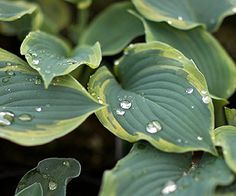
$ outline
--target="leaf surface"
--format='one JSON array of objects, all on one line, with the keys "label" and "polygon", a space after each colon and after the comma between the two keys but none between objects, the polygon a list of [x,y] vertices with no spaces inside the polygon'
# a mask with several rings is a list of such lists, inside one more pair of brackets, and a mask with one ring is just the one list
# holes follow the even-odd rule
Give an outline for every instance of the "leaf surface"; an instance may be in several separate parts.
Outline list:
[{"label": "leaf surface", "polygon": [[0,90],[1,94],[0,101],[0,137],[7,139],[22,145],[35,145],[47,143],[70,132],[83,122],[88,116],[102,107],[76,80],[69,75],[57,78],[53,82],[48,89],[45,90],[41,77],[22,60],[7,51],[0,49]]},{"label": "leaf surface", "polygon": [[17,196],[43,196],[43,192],[42,187],[40,183],[35,183],[31,185],[22,190],[16,194],[14,195]]},{"label": "leaf surface", "polygon": [[46,89],[54,77],[68,74],[79,66],[83,64],[88,64],[92,69],[98,67],[101,61],[101,52],[99,43],[96,43],[93,47],[87,46],[82,46],[77,48],[72,52],[67,44],[58,38],[43,32],[38,31],[34,32],[31,32],[24,40],[21,46],[21,54],[25,56],[27,60],[31,67],[38,71],[44,80],[45,85]]},{"label": "leaf surface", "polygon": [[93,21],[85,32],[81,39],[81,44],[87,44],[92,45],[98,41],[101,45],[103,55],[113,55],[121,52],[124,47],[136,37],[141,36],[144,32],[143,27],[139,20],[128,12],[128,8],[129,9],[133,8],[131,4],[127,2],[123,2],[121,3],[117,3],[109,7],[103,12]]},{"label": "leaf surface", "polygon": [[24,188],[29,186],[35,183],[40,183],[43,189],[43,195],[46,196],[65,196],[66,194],[66,187],[69,181],[74,178],[79,176],[81,168],[80,164],[77,160],[70,158],[49,158],[43,160],[38,163],[37,167],[31,170],[24,175],[20,181],[17,187],[16,192],[17,193],[24,189]]},{"label": "leaf surface", "polygon": [[175,152],[183,152],[195,150],[203,150],[214,153],[215,151],[211,141],[211,132],[213,128],[213,107],[203,75],[197,69],[193,62],[185,57],[180,52],[169,46],[160,42],[155,42],[146,44],[139,44],[131,46],[125,51],[125,55],[116,63],[115,72],[120,84],[116,80],[109,70],[104,67],[100,68],[90,80],[89,85],[89,92],[101,102],[105,103],[109,106],[95,113],[104,126],[116,135],[125,140],[132,142],[140,140],[146,140],[156,147],[164,151]]},{"label": "leaf surface", "polygon": [[116,166],[111,170],[104,173],[102,187],[100,192],[100,196],[132,196],[130,195],[141,196],[145,195],[154,196],[158,195],[195,196],[201,195],[204,196],[213,195],[216,185],[228,185],[233,181],[234,177],[230,170],[227,167],[223,159],[207,155],[202,159],[199,165],[191,165],[191,154],[174,154],[161,152],[146,143],[136,143],[129,154],[118,162]]},{"label": "leaf surface", "polygon": [[205,27],[208,31],[212,32],[217,30],[225,17],[232,15],[236,13],[236,1],[234,0],[189,0],[167,0],[169,1],[163,0],[131,0],[137,9],[144,17],[148,19],[156,22],[160,22],[165,21],[170,25],[176,28],[185,30],[187,29],[191,29],[200,25]]}]

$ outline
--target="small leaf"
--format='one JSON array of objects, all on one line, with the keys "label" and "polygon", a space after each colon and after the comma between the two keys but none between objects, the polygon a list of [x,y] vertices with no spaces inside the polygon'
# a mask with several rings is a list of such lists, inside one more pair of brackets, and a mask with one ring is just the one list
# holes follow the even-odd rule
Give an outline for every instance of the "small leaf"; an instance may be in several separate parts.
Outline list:
[{"label": "small leaf", "polygon": [[217,30],[221,24],[224,18],[228,16],[236,13],[236,2],[231,0],[186,0],[174,0],[170,1],[162,0],[132,0],[132,1],[139,12],[146,18],[152,21],[159,22],[165,21],[170,25],[176,28],[185,30],[194,28],[198,26],[204,26],[207,30],[212,32]]},{"label": "small leaf", "polygon": [[102,108],[103,106],[96,102],[85,89],[75,79],[68,75],[68,76],[59,77],[55,79],[48,89],[44,88],[41,77],[23,61],[14,55],[2,49],[0,51],[0,90],[1,94],[0,101],[0,137],[7,139],[22,145],[37,145],[49,142],[70,132],[83,122],[88,116],[97,110]]},{"label": "small leaf", "polygon": [[94,46],[90,47],[89,46],[79,47],[71,54],[69,46],[63,41],[56,37],[40,31],[35,31],[37,32],[32,32],[26,37],[21,46],[21,54],[25,56],[27,60],[31,67],[38,71],[44,80],[45,85],[46,89],[55,76],[60,76],[65,75],[76,69],[79,65],[86,64],[93,68],[98,67],[101,61],[101,55],[100,46],[98,42]]},{"label": "small leaf", "polygon": [[132,5],[128,2],[124,2],[120,3],[116,3],[109,7],[96,18],[91,24],[82,36],[81,41],[82,44],[87,44],[91,45],[99,41],[101,45],[103,55],[113,55],[121,52],[124,47],[136,37],[142,35],[144,32],[143,27],[139,20],[133,16],[129,12],[128,14],[128,9],[132,9]]},{"label": "small leaf", "polygon": [[155,42],[146,44],[137,44],[130,47],[126,50],[124,55],[119,62],[116,62],[115,72],[121,84],[118,84],[114,77],[107,68],[103,67],[99,69],[91,78],[89,84],[89,92],[102,102],[106,103],[109,106],[95,113],[104,126],[113,133],[121,138],[130,142],[135,142],[139,140],[146,140],[156,147],[164,151],[173,152],[183,152],[195,150],[202,150],[210,152],[214,154],[215,150],[212,144],[211,137],[211,133],[213,129],[213,107],[203,75],[197,70],[195,65],[178,51],[171,47],[160,42]]},{"label": "small leaf", "polygon": [[225,113],[227,121],[229,125],[236,126],[236,109],[231,109],[226,107],[225,109]]},{"label": "small leaf", "polygon": [[4,21],[5,22],[17,20],[24,16],[24,15],[31,14],[37,9],[37,6],[34,4],[27,3],[22,1],[16,2],[18,1],[13,2],[5,1],[0,1],[0,21]]},{"label": "small leaf", "polygon": [[43,191],[42,187],[40,183],[35,183],[25,188],[16,194],[15,196],[43,196]]},{"label": "small leaf", "polygon": [[163,23],[156,23],[152,22],[142,19],[144,23],[147,42],[160,41],[168,44],[182,52],[185,56],[193,60],[199,69],[204,75],[207,81],[210,93],[214,95],[221,98],[227,98],[231,96],[234,92],[236,88],[236,68],[234,62],[226,52],[222,46],[218,43],[216,39],[202,28],[196,28],[191,30],[185,31],[179,30],[169,26]]},{"label": "small leaf", "polygon": [[136,143],[129,154],[118,162],[116,166],[111,170],[104,173],[102,187],[100,192],[100,196],[129,196],[133,195],[138,196],[149,195],[147,196],[166,195],[187,196],[212,195],[217,185],[228,185],[233,181],[234,177],[233,175],[227,167],[222,158],[217,158],[207,155],[202,159],[199,165],[191,165],[191,154],[172,154],[159,151],[146,143]]},{"label": "small leaf", "polygon": [[236,174],[236,151],[235,147],[236,135],[236,127],[232,126],[222,126],[215,129],[215,144],[216,146],[220,146],[223,148],[223,152],[226,162],[231,170],[233,170]]},{"label": "small leaf", "polygon": [[17,187],[16,192],[17,193],[29,186],[35,183],[40,183],[43,189],[43,195],[48,196],[65,196],[66,194],[66,187],[68,183],[71,179],[79,176],[81,168],[80,164],[77,160],[70,158],[49,158],[43,160],[38,163],[37,167],[33,169],[26,173],[20,181]]}]

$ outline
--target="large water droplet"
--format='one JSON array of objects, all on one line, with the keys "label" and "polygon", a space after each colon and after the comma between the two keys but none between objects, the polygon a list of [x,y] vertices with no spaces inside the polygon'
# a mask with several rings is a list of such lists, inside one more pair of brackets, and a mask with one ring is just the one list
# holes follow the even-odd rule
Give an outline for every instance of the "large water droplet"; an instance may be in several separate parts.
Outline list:
[{"label": "large water droplet", "polygon": [[192,94],[194,90],[193,88],[187,88],[186,91],[187,94]]},{"label": "large water droplet", "polygon": [[208,96],[203,96],[202,99],[203,103],[208,104],[211,102],[211,98]]},{"label": "large water droplet", "polygon": [[32,64],[37,65],[39,64],[39,60],[38,59],[34,59],[32,62]]},{"label": "large water droplet", "polygon": [[174,183],[176,182],[170,181],[168,181],[164,186],[164,187],[161,191],[162,194],[166,195],[172,193],[172,192],[176,191],[177,187],[178,186]]},{"label": "large water droplet", "polygon": [[125,113],[125,111],[119,108],[120,109],[116,109],[116,114],[120,116],[123,116]]},{"label": "large water droplet", "polygon": [[31,121],[32,120],[32,116],[29,114],[22,114],[18,116],[18,119],[22,121]]},{"label": "large water droplet", "polygon": [[52,191],[56,189],[57,187],[57,183],[53,182],[55,181],[50,181],[48,185],[50,191],[51,189]]},{"label": "large water droplet", "polygon": [[182,22],[183,18],[182,16],[178,16],[178,20],[181,20]]},{"label": "large water droplet", "polygon": [[131,102],[127,100],[124,100],[120,102],[120,107],[123,109],[130,109],[132,105]]},{"label": "large water droplet", "polygon": [[148,123],[146,127],[146,131],[150,133],[155,133],[159,131],[161,131],[162,128],[159,122],[157,121],[152,121]]},{"label": "large water droplet", "polygon": [[2,126],[6,126],[11,125],[14,120],[15,116],[15,114],[11,112],[0,112],[0,125]]},{"label": "large water droplet", "polygon": [[41,107],[37,107],[34,109],[38,112],[41,112],[42,110],[42,108]]}]

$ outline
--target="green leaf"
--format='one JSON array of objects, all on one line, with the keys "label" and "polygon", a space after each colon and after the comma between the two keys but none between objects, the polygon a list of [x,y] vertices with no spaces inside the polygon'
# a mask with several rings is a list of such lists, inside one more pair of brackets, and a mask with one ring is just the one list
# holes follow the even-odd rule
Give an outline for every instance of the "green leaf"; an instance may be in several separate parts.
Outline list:
[{"label": "green leaf", "polygon": [[0,90],[1,94],[0,101],[0,137],[10,140],[18,144],[30,146],[47,143],[70,132],[83,122],[88,116],[102,107],[99,103],[97,103],[81,85],[75,79],[68,75],[68,76],[59,77],[55,79],[48,89],[44,88],[43,83],[39,75],[23,61],[14,55],[2,49],[0,51]]},{"label": "green leaf", "polygon": [[222,126],[215,129],[215,139],[216,137],[215,144],[216,146],[220,146],[223,148],[223,152],[226,162],[231,170],[233,170],[236,174],[236,151],[235,147],[236,135],[236,127],[232,126]]},{"label": "green leaf", "polygon": [[48,196],[65,196],[66,194],[66,187],[68,183],[71,179],[79,176],[81,168],[80,164],[77,160],[70,158],[49,158],[43,160],[38,163],[37,167],[33,169],[26,173],[20,181],[17,187],[16,192],[17,193],[24,189],[24,188],[29,186],[36,182],[41,184],[43,189],[43,195]]},{"label": "green leaf", "polygon": [[137,196],[150,195],[148,196],[164,195],[171,194],[169,195],[184,196],[197,196],[201,195],[205,196],[212,195],[217,185],[225,185],[229,184],[233,181],[234,177],[224,162],[222,158],[217,158],[206,155],[198,165],[191,165],[191,154],[172,154],[159,151],[144,143],[136,143],[129,154],[117,163],[117,165],[111,170],[104,173],[102,187],[100,192],[100,196],[129,196],[133,195]]},{"label": "green leaf", "polygon": [[231,109],[226,107],[225,109],[225,113],[227,121],[229,125],[236,126],[236,109]]},{"label": "green leaf", "polygon": [[146,38],[147,42],[158,41],[166,43],[179,50],[187,57],[193,59],[193,60],[199,69],[204,75],[207,81],[210,93],[218,97],[223,98],[227,98],[231,96],[234,92],[236,88],[236,69],[235,64],[223,48],[217,41],[214,37],[201,28],[196,28],[192,30],[184,31],[176,29],[167,25],[163,23],[156,23],[147,21],[143,19],[144,24],[146,33]]},{"label": "green leaf", "polygon": [[43,192],[42,187],[40,183],[35,183],[27,187],[15,195],[16,196],[43,196]]},{"label": "green leaf", "polygon": [[92,0],[65,0],[72,3],[77,4],[77,7],[80,9],[88,9],[88,7],[90,7],[92,3]]},{"label": "green leaf", "polygon": [[216,31],[219,27],[226,16],[232,15],[236,13],[236,1],[232,0],[196,0],[173,0],[169,1],[163,0],[131,0],[139,12],[146,18],[152,21],[159,22],[165,21],[170,25],[176,28],[185,30],[187,29],[191,29],[199,25],[205,27],[209,31]]},{"label": "green leaf", "polygon": [[214,111],[215,119],[215,127],[218,127],[226,124],[225,111],[224,106],[230,103],[225,99],[222,99],[218,98],[214,97],[216,98],[213,98]]},{"label": "green leaf", "polygon": [[4,1],[0,1],[0,21],[8,22],[9,21],[14,21],[19,19],[25,15],[30,14],[32,14],[37,8],[38,7],[34,4],[27,3],[22,1],[14,2]]},{"label": "green leaf", "polygon": [[131,45],[125,52],[124,56],[116,65],[115,72],[121,84],[118,84],[113,75],[104,67],[100,68],[90,80],[89,85],[89,90],[92,95],[96,96],[98,100],[107,104],[109,106],[95,113],[104,126],[119,137],[130,142],[134,142],[140,140],[146,140],[156,147],[164,151],[173,152],[183,152],[195,150],[201,150],[216,153],[211,141],[211,132],[213,129],[214,120],[213,113],[213,106],[207,91],[207,87],[203,76],[196,68],[193,62],[185,57],[180,52],[169,46],[160,42],[152,42],[154,43]]},{"label": "green leaf", "polygon": [[94,68],[98,67],[101,61],[101,52],[99,43],[96,43],[93,47],[87,46],[83,46],[76,48],[73,53],[67,44],[58,38],[43,32],[38,31],[34,32],[31,32],[24,40],[21,46],[21,54],[25,56],[27,60],[31,67],[38,71],[44,80],[45,85],[46,89],[55,76],[60,76],[65,75],[76,69],[79,65],[86,64],[89,66],[94,69]]},{"label": "green leaf", "polygon": [[84,33],[82,37],[80,42],[83,44],[87,44],[91,45],[98,41],[100,42],[102,50],[103,55],[113,55],[118,53],[122,51],[122,49],[136,37],[141,36],[144,32],[143,27],[139,20],[129,13],[127,10],[132,8],[132,5],[128,2],[123,2],[121,3],[117,3],[109,7],[103,12],[95,19]]}]

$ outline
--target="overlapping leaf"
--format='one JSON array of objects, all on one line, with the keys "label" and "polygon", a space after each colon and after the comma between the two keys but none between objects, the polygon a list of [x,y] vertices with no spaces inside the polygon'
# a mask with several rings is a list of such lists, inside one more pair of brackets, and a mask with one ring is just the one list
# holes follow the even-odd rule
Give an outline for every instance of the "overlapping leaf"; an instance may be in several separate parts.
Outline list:
[{"label": "overlapping leaf", "polygon": [[191,29],[195,27],[200,25],[206,27],[208,31],[216,31],[226,16],[232,15],[236,13],[236,0],[196,0],[167,0],[169,1],[163,0],[132,0],[132,1],[137,9],[142,15],[148,19],[156,22],[160,22],[165,21],[170,25],[176,28],[181,29]]},{"label": "overlapping leaf", "polygon": [[35,183],[31,185],[22,190],[16,194],[14,195],[17,196],[43,196],[43,192],[42,187],[40,183]]},{"label": "overlapping leaf", "polygon": [[25,55],[27,60],[31,67],[38,71],[44,80],[45,86],[47,88],[54,77],[68,74],[79,66],[83,64],[88,64],[91,68],[95,68],[99,66],[101,59],[101,55],[100,46],[98,42],[93,47],[87,46],[82,46],[75,49],[73,53],[71,52],[69,47],[66,43],[54,36],[38,31],[35,32],[32,32],[26,37],[21,46],[21,54]]},{"label": "overlapping leaf", "polygon": [[152,22],[142,19],[144,23],[146,35],[146,41],[149,42],[156,41],[160,41],[168,44],[179,50],[187,57],[193,59],[199,69],[204,75],[207,81],[210,93],[218,97],[227,98],[235,92],[236,86],[236,69],[235,64],[220,44],[208,33],[204,29],[200,28],[196,28],[192,30],[184,31],[173,28],[166,24],[162,23],[156,23]]},{"label": "overlapping leaf", "polygon": [[220,146],[223,148],[223,152],[226,162],[231,169],[236,173],[236,151],[235,147],[236,135],[236,127],[232,126],[220,126],[222,127],[218,127],[215,131],[215,135],[216,139],[215,144],[216,146]]},{"label": "overlapping leaf", "polygon": [[194,165],[191,167],[191,154],[176,154],[164,153],[155,149],[149,145],[144,143],[139,143],[134,145],[133,149],[131,151],[126,157],[119,161],[113,169],[104,173],[102,188],[101,187],[100,196],[132,196],[130,195],[141,196],[145,195],[154,196],[159,195],[194,196],[205,195],[203,196],[213,195],[216,185],[228,185],[233,181],[234,177],[233,175],[227,167],[223,159],[206,155],[201,161],[199,165]]},{"label": "overlapping leaf", "polygon": [[38,163],[37,167],[33,169],[26,173],[20,181],[17,187],[16,192],[17,193],[21,191],[27,187],[35,183],[40,183],[43,189],[43,195],[52,196],[65,196],[66,194],[66,187],[68,183],[71,179],[79,176],[81,168],[80,164],[77,160],[70,158],[50,158],[42,160]]},{"label": "overlapping leaf", "polygon": [[116,66],[116,74],[121,84],[118,84],[113,75],[104,67],[100,68],[90,80],[89,85],[89,91],[101,101],[107,103],[108,107],[97,112],[97,116],[104,126],[116,135],[127,141],[134,142],[138,140],[146,140],[156,147],[162,150],[172,152],[182,152],[194,150],[202,150],[215,153],[211,140],[211,131],[213,128],[213,106],[207,91],[207,87],[203,76],[196,68],[193,62],[182,55],[183,54],[168,45],[158,42],[131,46],[126,50],[124,56]]},{"label": "overlapping leaf", "polygon": [[81,39],[81,43],[85,44],[89,44],[91,45],[99,41],[101,45],[103,55],[113,55],[120,52],[129,42],[136,37],[143,34],[143,27],[139,20],[129,13],[127,10],[132,8],[131,4],[127,2],[123,2],[121,3],[117,3],[108,8],[100,15],[94,20],[85,32]]},{"label": "overlapping leaf", "polygon": [[14,2],[4,1],[0,1],[0,21],[6,21],[4,22],[17,20],[27,14],[32,14],[37,8],[37,6],[33,4],[27,3],[22,1]]},{"label": "overlapping leaf", "polygon": [[229,125],[236,126],[236,109],[225,108],[225,113],[227,121]]},{"label": "overlapping leaf", "polygon": [[17,57],[3,50],[0,50],[0,90],[1,94],[0,101],[0,137],[7,139],[19,144],[26,145],[33,145],[44,144],[64,135],[76,128],[80,124],[92,113],[101,108],[102,106],[93,99],[89,94],[75,79],[70,76],[59,77],[55,79],[48,89],[44,88],[43,83],[40,76],[23,61]]}]

